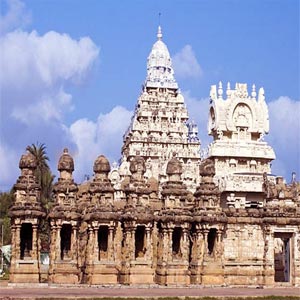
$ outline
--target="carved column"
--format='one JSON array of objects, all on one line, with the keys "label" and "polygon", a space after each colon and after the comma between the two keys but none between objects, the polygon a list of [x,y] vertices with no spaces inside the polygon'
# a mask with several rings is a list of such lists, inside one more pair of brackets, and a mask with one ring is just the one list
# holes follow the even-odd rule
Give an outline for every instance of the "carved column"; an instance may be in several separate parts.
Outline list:
[{"label": "carved column", "polygon": [[117,226],[114,239],[114,246],[113,244],[114,250],[114,258],[116,262],[120,263],[122,259],[122,245],[121,241],[122,241],[124,237],[123,236],[123,232],[122,228],[121,223],[122,222],[118,221],[116,226]]},{"label": "carved column", "polygon": [[173,241],[172,236],[173,232],[173,228],[168,228],[168,236],[167,241],[168,245],[167,247],[168,251],[167,262],[172,261],[173,256],[172,253],[173,247],[172,249],[173,245]]},{"label": "carved column", "polygon": [[274,284],[274,234],[271,230],[269,226],[263,227],[264,233],[265,244],[264,249],[264,282],[266,285],[270,285]]},{"label": "carved column", "polygon": [[202,233],[200,228],[197,228],[196,231],[196,261],[203,260],[203,256],[205,251],[205,246],[204,237],[203,233]]},{"label": "carved column", "polygon": [[34,259],[35,259],[39,260],[37,250],[38,241],[37,238],[37,225],[35,224],[33,225],[32,226],[32,249],[31,258]]},{"label": "carved column", "polygon": [[222,235],[223,231],[220,229],[217,230],[217,235],[216,244],[214,248],[214,255],[215,259],[219,260],[219,261],[223,262],[223,248]]},{"label": "carved column", "polygon": [[189,245],[188,232],[188,228],[183,228],[183,232],[182,247],[181,246],[182,250],[182,256],[183,260],[188,261],[189,259]]},{"label": "carved column", "polygon": [[55,254],[56,258],[58,258],[60,261],[61,257],[61,239],[60,235],[61,231],[61,225],[59,225],[57,226],[56,237],[56,256]]},{"label": "carved column", "polygon": [[[157,227],[157,223],[155,221],[153,226],[152,233],[152,251],[150,259],[152,259],[152,263],[155,268],[157,264],[158,248],[157,250],[158,242],[158,238],[159,236]],[[161,245],[161,242],[160,243]]]},{"label": "carved column", "polygon": [[113,261],[114,259],[114,247],[113,243],[114,229],[113,225],[110,225],[108,231],[109,229],[108,234],[108,260]]},{"label": "carved column", "polygon": [[88,264],[92,264],[93,262],[93,245],[94,247],[93,240],[94,242],[93,233],[93,228],[90,226],[89,225],[88,232],[88,237],[87,254],[87,260]]},{"label": "carved column", "polygon": [[15,237],[16,249],[15,247],[16,251],[15,253],[16,255],[16,259],[20,259],[21,253],[20,244],[21,246],[21,238],[20,234],[21,230],[21,224],[17,224],[16,227],[16,233]]},{"label": "carved column", "polygon": [[71,245],[71,254],[72,260],[77,261],[77,253],[78,249],[77,244],[77,227],[78,226],[74,225],[72,227]]},{"label": "carved column", "polygon": [[168,229],[166,228],[162,228],[163,241],[162,245],[163,247],[162,251],[163,249],[163,261],[166,262],[168,261],[169,252],[168,235]]},{"label": "carved column", "polygon": [[131,227],[130,230],[130,246],[131,252],[130,259],[133,260],[135,259],[135,232],[136,228],[135,227]]},{"label": "carved column", "polygon": [[93,229],[92,244],[93,242],[93,259],[92,257],[93,262],[101,260],[100,254],[99,251],[98,238],[98,234],[99,226],[95,226]]},{"label": "carved column", "polygon": [[52,274],[53,272],[54,267],[54,263],[56,259],[56,235],[57,235],[56,231],[56,227],[52,222],[51,224],[51,229],[50,236],[51,234],[50,241],[50,253],[49,257],[50,261],[49,269],[49,273]]},{"label": "carved column", "polygon": [[205,229],[202,229],[202,231],[204,242],[204,253],[202,254],[207,255],[208,253],[208,238],[207,240],[209,231],[207,228],[203,228]]},{"label": "carved column", "polygon": [[151,260],[152,249],[150,248],[152,248],[151,239],[151,228],[148,226],[145,227],[146,241],[146,248],[145,259],[150,260]]},{"label": "carved column", "polygon": [[17,250],[16,252],[17,247],[16,238],[16,225],[12,225],[11,228],[11,236],[12,248],[11,265],[12,266],[14,266],[16,259],[20,259],[19,258],[17,255]]}]

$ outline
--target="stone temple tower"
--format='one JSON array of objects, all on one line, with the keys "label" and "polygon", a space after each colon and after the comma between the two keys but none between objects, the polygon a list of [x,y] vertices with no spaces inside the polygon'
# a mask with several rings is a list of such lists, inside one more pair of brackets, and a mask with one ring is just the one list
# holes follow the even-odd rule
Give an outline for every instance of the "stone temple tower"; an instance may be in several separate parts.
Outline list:
[{"label": "stone temple tower", "polygon": [[222,83],[220,82],[218,88],[214,84],[211,88],[210,95],[210,104],[208,128],[208,133],[213,136],[213,141],[209,147],[208,153],[210,157],[214,159],[216,172],[216,177],[219,181],[219,185],[222,191],[224,191],[221,201],[225,206],[226,201],[229,207],[243,208],[244,207],[262,207],[263,198],[262,193],[263,174],[271,174],[271,161],[276,158],[273,149],[264,140],[264,135],[268,133],[269,129],[269,120],[267,104],[265,102],[264,89],[260,88],[257,96],[255,85],[252,86],[252,90],[249,96],[246,84],[237,83],[235,89],[231,89],[229,82],[227,86],[225,99],[224,100]]},{"label": "stone temple tower", "polygon": [[197,135],[198,130],[195,124],[187,123],[189,118],[187,110],[184,102],[184,98],[180,91],[174,76],[174,72],[170,55],[167,47],[162,40],[162,32],[159,25],[157,36],[157,40],[154,44],[147,60],[147,76],[143,86],[143,90],[138,100],[132,120],[128,130],[124,136],[124,143],[122,149],[122,163],[120,169],[121,176],[126,174],[129,169],[129,163],[134,156],[142,156],[146,162],[146,177],[153,177],[162,182],[167,181],[166,169],[168,161],[173,157],[177,157],[183,165],[183,171],[182,178],[189,189],[194,191],[198,180],[198,167],[200,155],[200,142]]},{"label": "stone temple tower", "polygon": [[39,227],[41,219],[46,215],[42,208],[40,201],[40,188],[35,176],[35,172],[37,165],[35,157],[29,152],[28,152],[22,156],[19,163],[21,174],[13,188],[14,190],[14,202],[13,202],[9,212],[11,218],[12,246],[12,255],[10,273],[10,282],[15,283],[36,283],[40,282],[41,273],[40,266],[40,246]]}]

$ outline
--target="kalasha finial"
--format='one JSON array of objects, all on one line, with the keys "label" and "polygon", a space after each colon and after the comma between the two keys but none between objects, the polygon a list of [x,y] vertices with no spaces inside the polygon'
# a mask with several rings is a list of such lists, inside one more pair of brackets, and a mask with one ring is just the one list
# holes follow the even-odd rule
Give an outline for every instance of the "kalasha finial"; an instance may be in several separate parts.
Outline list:
[{"label": "kalasha finial", "polygon": [[253,99],[255,99],[257,94],[256,93],[256,87],[254,83],[252,86],[252,91],[251,95]]},{"label": "kalasha finial", "polygon": [[160,24],[158,27],[158,31],[157,36],[158,40],[161,40],[162,38],[162,32]]},{"label": "kalasha finial", "polygon": [[219,85],[218,92],[219,98],[222,98],[223,92],[222,83],[220,80]]}]

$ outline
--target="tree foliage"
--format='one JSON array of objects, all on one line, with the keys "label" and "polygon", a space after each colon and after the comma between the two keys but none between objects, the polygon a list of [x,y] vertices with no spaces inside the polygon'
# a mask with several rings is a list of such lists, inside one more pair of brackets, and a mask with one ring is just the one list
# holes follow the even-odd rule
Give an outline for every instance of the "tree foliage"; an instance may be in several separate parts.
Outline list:
[{"label": "tree foliage", "polygon": [[[35,173],[36,178],[40,186],[41,190],[41,202],[42,206],[45,210],[48,213],[52,206],[53,205],[52,198],[53,181],[55,176],[52,174],[48,164],[49,160],[47,155],[46,148],[45,144],[41,143],[37,143],[31,145],[26,148],[35,158],[37,163],[37,167]],[[50,240],[50,230],[49,225],[47,220],[43,219],[40,224],[40,234],[42,249],[46,250],[49,246]]]},{"label": "tree foliage", "polygon": [[[14,196],[13,195],[13,191],[9,191],[11,192],[0,192],[0,214],[1,224],[3,224],[3,245],[10,244],[11,240],[10,220],[9,216],[8,215],[8,211],[13,201]],[[0,239],[2,239],[1,233],[2,234],[1,229],[0,232]]]},{"label": "tree foliage", "polygon": [[55,176],[52,174],[48,164],[49,160],[46,152],[46,148],[45,144],[41,143],[38,143],[27,146],[26,150],[30,152],[35,158],[37,163],[37,167],[35,173],[36,177],[41,189],[41,202],[44,209],[48,212],[51,207],[52,190],[53,186],[53,181]]}]

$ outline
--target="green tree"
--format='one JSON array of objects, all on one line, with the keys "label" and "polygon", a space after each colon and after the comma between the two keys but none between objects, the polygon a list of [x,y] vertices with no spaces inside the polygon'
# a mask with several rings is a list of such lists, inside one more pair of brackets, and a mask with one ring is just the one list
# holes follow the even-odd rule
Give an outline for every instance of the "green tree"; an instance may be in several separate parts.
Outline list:
[{"label": "green tree", "polygon": [[[36,158],[37,166],[35,173],[36,177],[41,189],[41,201],[42,207],[46,210],[47,214],[51,208],[53,204],[52,199],[53,181],[55,176],[52,173],[48,165],[49,159],[47,155],[46,148],[45,144],[37,143],[38,144],[33,144],[25,148]],[[50,235],[50,230],[48,222],[46,219],[42,219],[40,226],[40,233],[42,248],[47,249],[49,245]]]},{"label": "green tree", "polygon": [[[0,192],[0,222],[2,226],[3,224],[3,245],[10,244],[11,240],[10,220],[8,213],[9,208],[11,205],[13,201],[13,191],[9,191],[11,192]],[[0,241],[2,238],[1,233],[2,235],[1,229],[0,232]]]},{"label": "green tree", "polygon": [[25,148],[36,158],[37,166],[35,173],[36,177],[41,189],[41,204],[46,209],[47,213],[51,207],[52,190],[53,186],[53,181],[55,176],[52,174],[48,164],[49,160],[46,152],[46,148],[45,144],[41,143],[36,143],[38,144],[33,144]]}]

